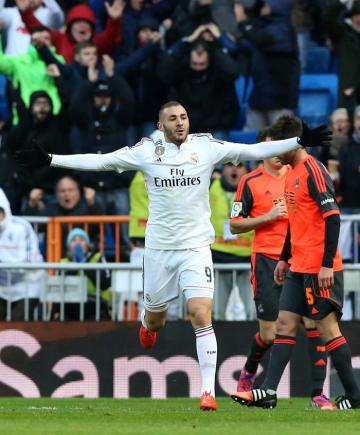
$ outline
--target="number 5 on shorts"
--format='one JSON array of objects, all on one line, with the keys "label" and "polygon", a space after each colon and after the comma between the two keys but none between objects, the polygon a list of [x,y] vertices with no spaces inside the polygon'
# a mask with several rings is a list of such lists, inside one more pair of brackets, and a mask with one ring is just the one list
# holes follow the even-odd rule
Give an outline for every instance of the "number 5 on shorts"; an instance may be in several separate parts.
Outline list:
[{"label": "number 5 on shorts", "polygon": [[304,290],[306,290],[306,294],[307,304],[309,305],[313,305],[314,303],[314,298],[313,294],[312,289],[311,287],[308,287]]},{"label": "number 5 on shorts", "polygon": [[210,283],[212,282],[212,271],[210,267],[206,266],[205,269],[205,274],[207,278],[207,282]]}]

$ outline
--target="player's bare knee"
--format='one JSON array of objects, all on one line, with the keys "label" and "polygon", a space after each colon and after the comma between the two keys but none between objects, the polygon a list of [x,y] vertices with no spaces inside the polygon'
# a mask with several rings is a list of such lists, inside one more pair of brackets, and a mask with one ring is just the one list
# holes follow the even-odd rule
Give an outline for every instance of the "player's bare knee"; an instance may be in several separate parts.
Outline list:
[{"label": "player's bare knee", "polygon": [[316,321],[316,328],[318,329],[321,339],[325,342],[327,342],[331,340],[340,336],[341,334],[338,323],[335,321],[334,323],[330,322],[327,322],[322,319],[323,320],[320,320]]},{"label": "player's bare knee", "polygon": [[197,328],[209,326],[211,323],[211,311],[207,310],[206,307],[199,307],[198,309],[193,311],[190,313],[190,317],[193,327]]},{"label": "player's bare knee", "polygon": [[297,331],[298,324],[291,318],[289,316],[283,315],[280,313],[278,318],[276,322],[276,334],[280,335],[295,336]]},{"label": "player's bare knee", "polygon": [[212,301],[205,298],[193,298],[188,301],[188,310],[190,318],[193,328],[197,328],[209,326],[211,323]]}]

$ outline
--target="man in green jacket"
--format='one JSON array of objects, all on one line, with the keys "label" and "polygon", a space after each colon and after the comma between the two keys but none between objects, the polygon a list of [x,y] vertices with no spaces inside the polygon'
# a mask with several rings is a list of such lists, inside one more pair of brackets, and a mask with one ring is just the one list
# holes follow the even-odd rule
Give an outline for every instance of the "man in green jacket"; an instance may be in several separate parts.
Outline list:
[{"label": "man in green jacket", "polygon": [[[57,88],[52,77],[47,72],[47,65],[41,60],[35,47],[46,45],[53,51],[55,56],[62,62],[64,62],[63,58],[55,53],[53,47],[50,47],[51,44],[50,33],[46,28],[42,27],[36,29],[31,36],[31,45],[29,45],[27,53],[16,55],[5,55],[0,41],[0,74],[3,74],[9,78],[15,88],[20,88],[20,95],[26,106],[29,107],[30,99],[30,95],[35,91],[46,91],[52,100],[53,106],[53,113],[56,114],[60,111],[61,103]],[[14,113],[13,123],[18,124],[17,115]]]}]

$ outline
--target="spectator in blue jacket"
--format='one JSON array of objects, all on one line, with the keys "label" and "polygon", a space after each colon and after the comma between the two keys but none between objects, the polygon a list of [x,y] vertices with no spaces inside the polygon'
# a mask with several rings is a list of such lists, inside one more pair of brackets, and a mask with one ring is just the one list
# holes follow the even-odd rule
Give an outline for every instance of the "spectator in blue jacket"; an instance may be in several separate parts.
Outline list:
[{"label": "spectator in blue jacket", "polygon": [[45,46],[37,47],[37,50],[41,59],[48,65],[56,64],[58,68],[63,81],[66,86],[69,93],[73,93],[83,81],[94,82],[97,80],[106,80],[113,71],[112,66],[109,71],[108,65],[112,64],[111,58],[107,55],[103,55],[99,60],[97,46],[92,41],[85,41],[77,44],[75,48],[75,52],[74,61],[69,64],[64,64],[58,61],[50,50]]},{"label": "spectator in blue jacket", "polygon": [[[187,109],[191,121],[191,133],[210,132],[218,139],[226,139],[228,131],[234,123],[238,112],[238,103],[235,92],[234,83],[239,73],[239,67],[236,61],[217,44],[216,37],[212,43],[199,38],[194,41],[190,37],[173,48],[158,67],[159,78],[170,87],[168,99],[180,101]],[[207,26],[206,33],[212,32]]]},{"label": "spectator in blue jacket", "polygon": [[137,110],[136,109],[134,120],[128,131],[128,144],[136,144],[142,137],[149,136],[156,128],[159,109],[165,102],[166,94],[160,81],[157,75],[156,69],[164,54],[160,44],[161,38],[158,21],[150,16],[145,16],[139,23],[139,28],[137,34],[137,48],[130,55],[117,63],[115,67],[115,71],[120,74],[124,75],[127,81],[130,85],[134,94]]},{"label": "spectator in blue jacket", "polygon": [[254,86],[249,99],[249,108],[246,121],[246,130],[257,130],[274,123],[279,116],[292,114],[298,103],[300,68],[296,35],[291,22],[292,0],[268,0],[264,2],[259,2],[258,12],[255,17],[249,18],[241,4],[236,4],[234,9],[239,26],[241,37],[239,45],[242,50],[247,50],[251,57],[250,73],[253,79]]},{"label": "spectator in blue jacket", "polygon": [[[128,0],[123,13],[122,28],[122,40],[117,49],[115,50],[114,57],[116,61],[124,59],[137,48],[137,34],[140,21],[146,17],[151,17],[156,19],[160,22],[171,15],[177,5],[178,1],[176,0],[161,0],[148,4],[143,0]],[[101,17],[103,16],[104,4],[104,0],[91,0],[90,5],[100,19],[97,24],[101,29]]]}]

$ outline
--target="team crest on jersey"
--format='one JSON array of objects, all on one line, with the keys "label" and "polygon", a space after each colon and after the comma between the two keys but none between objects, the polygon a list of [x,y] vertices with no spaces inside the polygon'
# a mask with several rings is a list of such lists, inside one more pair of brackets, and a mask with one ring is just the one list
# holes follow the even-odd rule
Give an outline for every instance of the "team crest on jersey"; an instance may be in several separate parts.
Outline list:
[{"label": "team crest on jersey", "polygon": [[164,154],[165,150],[164,146],[162,145],[156,145],[155,150],[155,154],[158,156],[160,156]]},{"label": "team crest on jersey", "polygon": [[231,212],[231,218],[234,218],[239,216],[242,210],[242,202],[234,202],[233,205]]},{"label": "team crest on jersey", "polygon": [[199,162],[199,158],[197,154],[194,152],[192,152],[190,157],[192,162],[195,164],[197,164]]},{"label": "team crest on jersey", "polygon": [[146,293],[145,296],[146,301],[149,303],[151,303],[151,297],[149,293]]},{"label": "team crest on jersey", "polygon": [[299,181],[298,177],[295,181],[294,185],[296,189],[299,189]]}]

